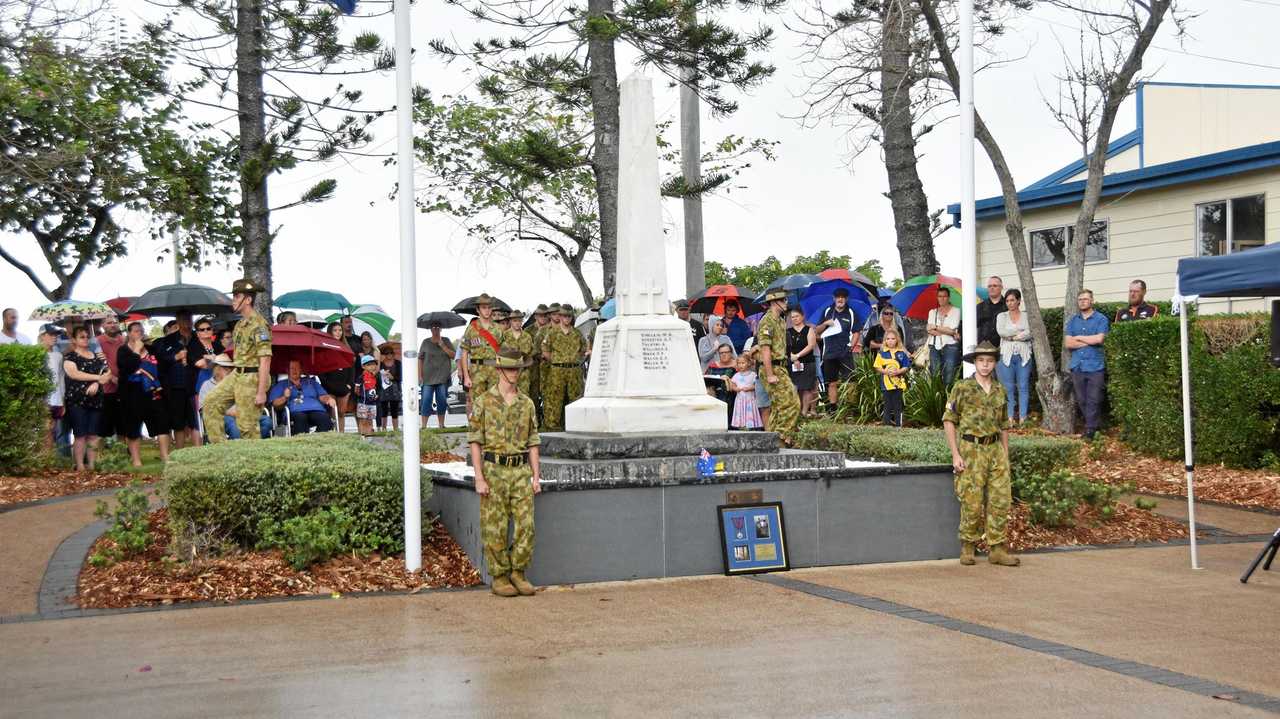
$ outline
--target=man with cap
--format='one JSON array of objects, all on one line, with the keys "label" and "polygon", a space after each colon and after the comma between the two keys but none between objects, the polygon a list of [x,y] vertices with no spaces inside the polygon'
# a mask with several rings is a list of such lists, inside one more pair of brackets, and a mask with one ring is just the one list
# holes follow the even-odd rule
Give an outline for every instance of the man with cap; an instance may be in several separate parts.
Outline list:
[{"label": "man with cap", "polygon": [[694,343],[696,347],[699,342],[707,333],[707,329],[699,322],[690,318],[690,306],[688,301],[684,299],[680,299],[675,302],[676,315],[680,320],[688,323],[691,327]]},{"label": "man with cap", "polygon": [[543,426],[549,431],[564,431],[564,406],[581,397],[583,386],[582,361],[585,349],[585,339],[573,326],[574,308],[568,304],[560,304],[553,324],[547,330],[542,343],[543,358],[549,365],[544,389]]},{"label": "man with cap", "polygon": [[497,378],[494,368],[494,361],[506,335],[504,328],[493,320],[492,298],[483,292],[476,300],[476,309],[478,317],[469,323],[463,335],[461,342],[460,374],[464,385],[474,403],[474,398],[479,396],[496,384]]},{"label": "man with cap", "polygon": [[856,316],[848,305],[848,290],[842,286],[833,291],[833,303],[824,310],[821,323],[814,328],[815,333],[819,336],[835,325],[839,325],[839,332],[823,337],[822,364],[823,377],[827,383],[828,401],[833,408],[837,405],[839,393],[839,385],[853,373],[853,349],[860,344],[861,332],[855,328]]},{"label": "man with cap", "polygon": [[1005,389],[992,375],[1001,351],[989,342],[981,342],[962,359],[975,365],[975,376],[957,381],[950,392],[943,420],[953,462],[955,490],[961,506],[959,537],[962,543],[960,563],[968,566],[975,563],[975,546],[984,536],[990,551],[988,559],[991,564],[1002,566],[1019,566],[1020,560],[1006,551],[1006,530],[1011,504],[1011,472],[1009,460]]},{"label": "man with cap", "polygon": [[[529,367],[533,366],[534,341],[532,333],[523,330],[524,316],[522,310],[516,309],[508,313],[508,331],[504,346],[511,347],[519,350],[523,359]],[[532,402],[531,389],[531,380],[533,376],[533,370],[520,372],[518,388],[522,394],[529,396]]]},{"label": "man with cap", "polygon": [[236,423],[243,439],[254,440],[259,438],[258,425],[259,408],[266,406],[272,353],[270,328],[267,322],[255,309],[253,304],[260,287],[252,280],[247,278],[234,281],[232,291],[232,311],[241,315],[233,333],[234,363],[233,372],[210,392],[202,409],[203,423],[210,442],[221,442],[227,439],[222,418],[233,404],[237,407]]},{"label": "man with cap", "polygon": [[801,408],[799,397],[788,371],[788,356],[786,344],[786,329],[782,318],[787,305],[787,291],[777,288],[768,292],[765,297],[766,311],[760,321],[755,334],[755,346],[759,348],[761,360],[761,370],[771,402],[771,408],[767,430],[778,433],[784,444],[790,445],[798,422]]},{"label": "man with cap", "polygon": [[468,440],[476,490],[480,497],[481,538],[486,567],[492,578],[491,591],[501,597],[533,596],[537,590],[523,575],[531,560],[534,546],[534,495],[540,492],[539,435],[532,401],[518,390],[520,376],[528,364],[517,349],[505,345],[495,359],[496,385],[474,398]]}]

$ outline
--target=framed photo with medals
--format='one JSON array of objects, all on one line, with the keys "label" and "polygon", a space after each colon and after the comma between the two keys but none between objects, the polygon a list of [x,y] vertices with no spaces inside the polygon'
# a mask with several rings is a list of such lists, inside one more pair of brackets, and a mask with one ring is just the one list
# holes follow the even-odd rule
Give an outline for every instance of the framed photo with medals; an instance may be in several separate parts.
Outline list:
[{"label": "framed photo with medals", "polygon": [[749,574],[789,570],[790,566],[785,534],[784,512],[781,502],[721,505],[717,507],[719,533],[726,575]]}]

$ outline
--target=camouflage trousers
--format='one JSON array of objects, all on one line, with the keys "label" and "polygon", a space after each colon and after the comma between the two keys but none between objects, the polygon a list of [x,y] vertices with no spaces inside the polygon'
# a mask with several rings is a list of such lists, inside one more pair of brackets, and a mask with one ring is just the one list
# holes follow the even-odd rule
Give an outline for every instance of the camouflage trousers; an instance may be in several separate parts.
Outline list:
[{"label": "camouflage trousers", "polygon": [[479,397],[497,384],[497,371],[495,366],[471,364],[470,368],[471,388],[467,391],[473,405]]},{"label": "camouflage trousers", "polygon": [[960,504],[959,539],[964,542],[978,542],[985,537],[988,546],[1006,542],[1006,529],[1011,506],[1011,474],[1008,459],[1000,442],[984,445],[960,440],[957,447],[965,464],[965,472],[955,475],[955,491]]},{"label": "camouflage trousers", "polygon": [[[532,472],[531,466],[506,467],[486,461],[483,466],[484,477],[489,485],[489,495],[480,497],[481,539],[487,568],[492,577],[504,576],[513,571],[524,571],[531,561],[534,545],[534,497],[531,480]],[[509,544],[509,524],[514,526]]]},{"label": "camouflage trousers", "polygon": [[233,404],[237,408],[235,420],[242,439],[251,440],[260,439],[259,417],[260,411],[255,402],[258,386],[258,374],[234,371],[217,384],[205,399],[201,412],[205,432],[211,444],[227,440],[223,417]]},{"label": "camouflage trousers", "polygon": [[[793,439],[798,422],[801,408],[798,393],[785,367],[777,367],[774,373],[778,382],[766,385],[771,402],[767,431],[778,433],[782,440],[789,444]],[[756,380],[768,383],[767,374],[761,373]]]},{"label": "camouflage trousers", "polygon": [[581,370],[577,367],[557,367],[551,366],[543,388],[543,410],[544,428],[548,431],[564,431],[564,406],[582,397],[583,387],[583,378]]}]

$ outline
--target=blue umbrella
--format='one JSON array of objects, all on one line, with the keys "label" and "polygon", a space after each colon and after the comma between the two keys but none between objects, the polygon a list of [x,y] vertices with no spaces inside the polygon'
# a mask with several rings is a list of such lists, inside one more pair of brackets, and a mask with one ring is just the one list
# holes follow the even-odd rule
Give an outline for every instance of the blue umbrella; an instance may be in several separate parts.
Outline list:
[{"label": "blue umbrella", "polygon": [[815,283],[822,282],[822,278],[814,274],[809,274],[802,273],[787,275],[779,278],[770,283],[766,288],[766,292],[773,289],[780,288],[790,291],[801,290]]},{"label": "blue umbrella", "polygon": [[616,303],[613,297],[603,304],[599,311],[599,315],[602,320],[608,320],[613,319],[616,315]]},{"label": "blue umbrella", "polygon": [[822,281],[811,285],[801,293],[800,305],[805,314],[806,322],[816,325],[822,321],[822,316],[826,309],[834,303],[834,290],[842,288],[849,292],[848,306],[852,309],[856,317],[854,323],[855,327],[860,327],[872,311],[872,302],[869,294],[865,289],[844,280],[837,279]]}]

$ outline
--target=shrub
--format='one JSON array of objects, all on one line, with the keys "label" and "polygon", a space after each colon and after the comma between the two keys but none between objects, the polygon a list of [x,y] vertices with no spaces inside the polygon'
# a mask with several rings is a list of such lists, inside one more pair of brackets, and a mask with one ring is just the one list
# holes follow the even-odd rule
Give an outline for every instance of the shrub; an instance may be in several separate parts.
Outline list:
[{"label": "shrub", "polygon": [[107,547],[89,557],[89,563],[96,567],[102,567],[143,552],[150,546],[152,539],[150,532],[149,503],[145,493],[139,489],[140,484],[136,481],[115,493],[117,507],[113,512],[105,501],[98,500],[94,514],[97,518],[110,520],[110,525],[104,535],[113,542],[115,546]]},{"label": "shrub", "polygon": [[[323,510],[339,510],[350,517],[349,548],[358,551],[402,552],[403,548],[403,490],[400,455],[373,445],[356,436],[333,433],[320,433],[258,441],[234,441],[175,451],[164,471],[170,515],[175,532],[186,526],[212,528],[246,549],[262,542],[262,529]],[[430,496],[430,482],[423,482],[422,502]]]},{"label": "shrub", "polygon": [[[1280,446],[1280,373],[1268,365],[1266,324],[1260,316],[1232,317],[1214,316],[1195,320],[1188,335],[1196,456],[1199,461],[1249,467],[1264,466],[1269,452],[1275,453]],[[1171,317],[1114,326],[1106,344],[1109,394],[1113,419],[1120,425],[1121,439],[1144,452],[1168,459],[1180,459],[1183,453],[1179,322]]]},{"label": "shrub", "polygon": [[[850,378],[841,384],[835,416],[837,420],[862,424],[876,424],[883,421],[883,395],[880,375],[873,369],[874,353],[865,353],[855,363],[854,371]],[[904,395],[904,422],[910,426],[931,427],[941,427],[943,415],[950,386],[945,383],[940,374],[934,374],[926,370],[913,369],[908,376],[908,387]]]},{"label": "shrub", "polygon": [[1050,526],[1072,525],[1076,509],[1083,503],[1097,508],[1101,517],[1106,520],[1114,516],[1116,497],[1133,490],[1131,486],[1115,486],[1092,481],[1065,469],[1060,469],[1050,473],[1026,475],[1018,486],[1020,498],[1028,505],[1030,521],[1035,524]]},{"label": "shrub", "polygon": [[[840,451],[852,457],[909,464],[951,464],[950,452],[943,430],[849,425],[826,422],[809,422],[797,430],[797,446],[807,448]],[[1074,439],[1046,436],[1010,436],[1010,458],[1014,495],[1021,499],[1024,485],[1034,477],[1051,475],[1057,471],[1073,467],[1079,462],[1082,444]]]},{"label": "shrub", "polygon": [[942,375],[918,370],[909,374],[909,384],[904,396],[904,419],[907,424],[918,427],[941,427],[950,390]]},{"label": "shrub", "polygon": [[262,548],[283,548],[286,561],[296,570],[302,570],[314,563],[326,560],[351,546],[351,533],[354,522],[351,516],[340,509],[318,511],[303,517],[296,517],[280,522],[267,519],[261,520],[258,532],[261,539],[258,546]]},{"label": "shrub", "polygon": [[48,459],[43,449],[49,414],[47,399],[54,386],[46,364],[47,354],[41,346],[11,345],[0,345],[0,470],[7,472],[29,469],[45,463]]}]

